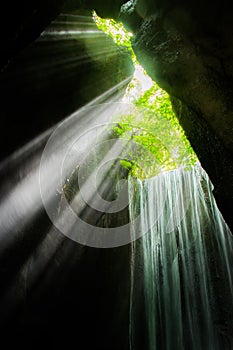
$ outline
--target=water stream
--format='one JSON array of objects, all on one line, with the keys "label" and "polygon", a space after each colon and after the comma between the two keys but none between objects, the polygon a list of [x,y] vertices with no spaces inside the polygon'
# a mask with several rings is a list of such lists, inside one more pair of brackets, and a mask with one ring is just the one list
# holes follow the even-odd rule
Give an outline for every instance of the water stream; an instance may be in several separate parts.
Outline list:
[{"label": "water stream", "polygon": [[233,326],[232,318],[233,304],[233,285],[232,258],[233,254],[232,235],[221,214],[218,209],[212,193],[213,187],[207,175],[199,165],[188,171],[181,169],[175,170],[144,181],[130,179],[129,194],[131,199],[130,210],[131,220],[140,217],[140,225],[132,227],[132,236],[140,229],[145,233],[143,237],[132,244],[130,326],[131,350],[139,349],[150,350],[181,350],[185,349],[196,350],[229,350],[233,348],[232,330]]}]

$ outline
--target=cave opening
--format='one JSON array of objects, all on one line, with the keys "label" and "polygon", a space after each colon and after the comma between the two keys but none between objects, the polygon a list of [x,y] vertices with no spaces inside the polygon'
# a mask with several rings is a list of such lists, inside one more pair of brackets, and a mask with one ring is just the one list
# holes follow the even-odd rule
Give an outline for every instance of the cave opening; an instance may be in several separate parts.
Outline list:
[{"label": "cave opening", "polygon": [[[217,44],[207,38],[211,31],[204,31],[204,25],[196,28],[199,17],[193,9],[182,5],[159,9],[150,2],[116,0],[110,5],[101,1],[73,1],[49,3],[49,9],[43,5],[29,5],[26,13],[18,4],[12,11],[12,26],[5,35],[2,47],[0,89],[2,100],[2,130],[8,137],[0,139],[1,158],[0,169],[0,266],[1,278],[0,301],[2,339],[30,346],[34,343],[71,346],[75,341],[80,349],[165,350],[207,349],[212,350],[232,349],[233,277],[231,268],[233,252],[232,235],[225,219],[231,217],[231,165],[229,128],[225,124],[229,100],[222,91],[228,91],[221,78],[223,68],[225,77],[230,66],[216,64]],[[216,132],[216,115],[222,111],[223,127]],[[200,36],[201,29],[206,36],[204,44]],[[123,21],[127,31],[118,21]]]},{"label": "cave opening", "polygon": [[98,27],[111,37],[119,47],[126,48],[131,55],[134,66],[134,75],[128,86],[121,102],[132,103],[134,107],[129,113],[118,118],[118,124],[114,129],[117,136],[137,143],[138,147],[132,147],[125,156],[127,162],[120,162],[129,169],[129,174],[140,178],[146,178],[158,175],[160,173],[181,167],[186,168],[190,167],[199,162],[189,142],[172,109],[172,106],[168,94],[157,85],[147,74],[143,68],[138,62],[132,47],[131,40],[133,34],[127,31],[122,24],[116,22],[110,19],[102,19],[93,12],[93,17]]}]

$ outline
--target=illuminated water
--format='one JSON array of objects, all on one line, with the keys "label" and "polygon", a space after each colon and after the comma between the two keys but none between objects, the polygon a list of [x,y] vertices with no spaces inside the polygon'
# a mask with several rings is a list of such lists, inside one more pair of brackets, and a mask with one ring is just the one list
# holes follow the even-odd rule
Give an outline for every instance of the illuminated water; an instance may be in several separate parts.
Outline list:
[{"label": "illuminated water", "polygon": [[147,233],[140,241],[136,241],[132,246],[130,328],[131,337],[131,350],[139,349],[152,350],[181,350],[185,349],[198,350],[229,350],[233,348],[232,331],[233,291],[232,278],[233,280],[232,261],[233,253],[232,236],[217,207],[212,193],[213,187],[202,167],[198,166],[190,171],[176,170],[142,182],[131,178],[130,189],[131,205],[130,209],[131,219],[139,215],[141,224],[137,227],[133,226],[132,235],[137,229]]},{"label": "illuminated water", "polygon": [[[132,235],[139,236],[135,231],[148,232],[143,238],[132,243],[131,297],[130,316],[131,350],[181,350],[185,349],[198,350],[208,350],[233,349],[233,342],[230,336],[232,329],[232,241],[231,234],[216,206],[212,193],[212,188],[207,176],[200,167],[190,172],[174,171],[143,182],[130,179],[131,218],[140,214],[139,226],[132,230]],[[6,304],[7,318],[17,305],[23,302],[28,289],[39,279],[41,288],[47,288],[41,281],[44,270],[52,275],[51,261],[65,238],[57,233],[55,226],[58,220],[62,221],[68,231],[72,229],[73,221],[69,221],[65,211],[57,213],[64,183],[76,166],[92,148],[97,148],[97,142],[105,141],[99,137],[119,114],[129,112],[123,104],[118,103],[120,97],[119,90],[127,85],[130,79],[126,79],[85,106],[66,118],[60,126],[56,125],[38,137],[0,164],[1,183],[0,188],[0,255],[4,256],[14,245],[19,246],[26,239],[34,241],[30,254],[24,258],[9,286],[0,302],[1,306]],[[89,54],[94,53],[96,61],[102,58],[108,50],[99,44],[97,39],[103,35],[84,17],[70,16],[68,23],[64,14],[58,22],[53,21],[53,29],[42,33],[40,42],[71,40],[77,36],[85,40],[90,37]],[[59,57],[46,63],[41,60],[40,66],[32,67],[27,74],[44,69],[52,73],[58,67],[63,64],[77,66],[87,59],[86,55],[77,57]],[[35,231],[34,222],[45,216],[45,208],[54,225],[40,222],[40,232],[37,245],[35,237],[25,237]],[[88,200],[93,198],[93,190],[89,179],[85,179],[85,191],[88,195]],[[90,242],[87,232],[82,243]],[[28,271],[32,271],[31,283],[28,279]],[[114,149],[116,142],[109,148],[109,153]],[[53,47],[53,55],[58,56]],[[99,246],[95,241],[91,246]],[[63,19],[66,25],[64,30]],[[76,18],[79,23],[77,27]]]}]

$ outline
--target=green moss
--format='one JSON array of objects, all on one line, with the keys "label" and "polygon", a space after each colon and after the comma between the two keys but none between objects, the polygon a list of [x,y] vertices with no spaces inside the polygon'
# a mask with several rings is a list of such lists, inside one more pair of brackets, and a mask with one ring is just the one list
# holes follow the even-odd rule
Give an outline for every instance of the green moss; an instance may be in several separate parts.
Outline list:
[{"label": "green moss", "polygon": [[124,151],[123,157],[130,160],[131,166],[125,161],[120,163],[128,169],[131,175],[142,179],[157,175],[163,171],[169,171],[180,167],[189,168],[195,164],[198,160],[173,112],[169,98],[167,94],[154,84],[151,89],[145,92],[144,95],[135,102],[135,108],[133,113],[123,116],[114,128],[116,135],[124,140],[128,140],[127,147]]},{"label": "green moss", "polygon": [[[145,178],[157,175],[162,171],[167,171],[175,169],[181,166],[188,168],[196,163],[198,160],[177,119],[173,111],[169,95],[154,82],[152,87],[143,93],[139,93],[139,97],[134,100],[135,109],[133,113],[124,116],[119,119],[118,123],[114,128],[115,135],[128,141],[126,149],[123,151],[121,165],[127,169],[131,175],[140,178]],[[100,18],[94,13],[94,18],[99,28],[112,37],[118,45],[126,47],[130,52],[134,62],[138,65],[131,44],[132,33],[127,32],[122,24],[109,19],[105,20]],[[129,96],[131,92],[136,92],[138,84],[140,90],[140,84],[135,77],[128,86],[127,93]]]}]

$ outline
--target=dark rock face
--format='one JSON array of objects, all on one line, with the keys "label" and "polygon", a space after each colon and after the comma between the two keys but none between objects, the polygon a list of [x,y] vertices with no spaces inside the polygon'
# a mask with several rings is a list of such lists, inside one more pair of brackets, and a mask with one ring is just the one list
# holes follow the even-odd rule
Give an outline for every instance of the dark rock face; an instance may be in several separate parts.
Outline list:
[{"label": "dark rock face", "polygon": [[7,64],[9,59],[16,53],[31,42],[31,41],[36,39],[44,29],[61,10],[64,0],[60,0],[56,1],[52,0],[44,1],[34,1],[33,3],[27,0],[23,0],[22,2],[14,1],[1,3],[1,13],[2,13],[0,25],[0,29],[1,46],[0,50],[1,56],[0,60],[1,70]]},{"label": "dark rock face", "polygon": [[33,2],[26,0],[19,2],[14,0],[9,2],[4,2],[1,6],[0,37],[1,41],[0,54],[0,66],[2,70],[14,55],[25,47],[31,42],[38,38],[40,34],[51,22],[54,19],[63,11],[71,11],[79,9],[95,9],[100,16],[113,18],[117,18],[121,5],[126,1],[122,0],[107,1],[103,0],[40,0],[42,1],[37,0]]},{"label": "dark rock face", "polygon": [[[110,1],[78,0],[71,1],[57,0],[32,2],[25,0],[21,2],[6,2],[2,6],[1,33],[1,76],[0,80],[1,98],[1,156],[5,157],[34,137],[91,100],[131,75],[133,68],[126,54],[114,46],[101,34],[97,45],[97,39],[84,37],[81,41],[69,33],[64,40],[47,40],[51,34],[38,37],[45,28],[62,10],[69,11],[78,8],[94,8],[99,15],[122,20],[126,26],[135,33],[134,48],[138,58],[153,79],[170,93],[177,116],[215,187],[215,194],[223,214],[232,228],[233,165],[232,156],[232,81],[233,77],[232,20],[227,1],[223,1],[217,6],[211,1],[147,0],[129,1],[127,6],[121,7],[127,2],[120,0]],[[1,331],[7,335],[7,340],[32,346],[38,342],[54,345],[77,343],[80,349],[128,349],[128,322],[130,246],[105,250],[84,247],[67,239],[53,228],[46,214],[43,210],[26,229],[15,228],[9,235],[11,243],[5,250],[1,241],[0,267],[1,279]],[[5,181],[12,173],[6,173],[0,188],[4,192],[15,184]],[[20,166],[14,180],[16,185],[25,176]],[[59,24],[53,23],[48,30],[62,29]],[[64,16],[57,19],[72,23],[71,17]],[[96,55],[96,50],[107,52],[104,57]],[[74,28],[74,24],[63,23],[65,29]],[[72,12],[71,15],[78,16],[82,13]]]},{"label": "dark rock face", "polygon": [[228,0],[218,4],[210,2],[169,0],[164,2],[160,1],[137,1],[133,14],[124,14],[124,21],[128,26],[132,21],[132,17],[140,19],[137,26],[131,27],[134,32],[133,46],[138,59],[153,79],[170,94],[173,102],[174,109],[187,135],[203,166],[210,176],[215,188],[215,195],[221,210],[232,229],[233,225],[231,216],[233,204],[233,140],[232,136],[233,126],[233,73],[232,69],[233,55],[233,22],[230,15]]},{"label": "dark rock face", "polygon": [[[49,133],[16,158],[12,157],[1,164],[0,175],[0,210],[15,191],[28,181],[28,173],[33,186],[33,194],[27,189],[28,198],[38,197],[40,210],[29,221],[24,218],[29,216],[28,211],[22,210],[16,225],[11,226],[9,212],[5,217],[5,222],[1,221],[0,268],[0,329],[2,342],[7,341],[8,346],[22,345],[31,348],[32,344],[70,347],[74,345],[80,349],[125,350],[129,348],[128,320],[129,290],[130,246],[108,249],[96,249],[83,246],[63,236],[51,223],[41,201],[38,182],[38,171],[42,152],[48,138]],[[97,29],[92,20],[91,11],[73,10],[81,6],[81,1],[68,1],[60,16],[56,16],[64,1],[41,1],[32,4],[28,1],[24,1],[14,7],[12,2],[3,6],[3,13],[9,16],[1,21],[2,28],[0,92],[1,96],[1,160],[81,107],[100,96],[105,95],[95,103],[106,102],[111,95],[113,101],[118,99],[122,94],[133,73],[133,66],[130,58],[124,50],[117,47],[107,36]],[[18,196],[18,206],[22,209],[25,205],[22,194]],[[105,225],[111,225],[106,217],[102,219]],[[55,20],[47,27],[51,19]]]},{"label": "dark rock face", "polygon": [[[32,43],[10,59],[9,63],[0,76],[1,112],[1,127],[2,133],[9,136],[0,140],[1,158],[6,156],[30,140],[86,104],[128,78],[129,80],[133,71],[133,66],[129,56],[124,50],[117,47],[110,38],[98,29],[92,19],[90,11],[70,11],[70,13],[58,16],[36,41]],[[111,93],[120,93],[127,84],[127,80],[121,88],[117,88]]]},{"label": "dark rock face", "polygon": [[130,245],[112,249],[98,249],[82,246],[65,237],[52,226],[47,236],[40,239],[35,239],[35,234],[40,235],[40,230],[49,228],[41,223],[45,221],[44,214],[24,233],[24,239],[13,246],[0,258],[1,266],[0,302],[1,318],[1,341],[6,341],[9,346],[23,345],[29,349],[33,341],[39,346],[46,345],[58,347],[71,347],[74,343],[81,349],[115,350],[119,349],[128,350],[129,344],[128,323],[129,325],[128,313],[130,289],[130,276],[129,267]]},{"label": "dark rock face", "polygon": [[123,22],[126,28],[134,32],[133,45],[137,57],[148,73],[163,88],[170,94],[176,114],[203,166],[209,174],[214,185],[215,196],[222,212],[229,225],[233,228],[232,214],[233,200],[233,140],[232,136],[233,126],[233,29],[233,24],[231,12],[231,2],[227,0],[217,3],[210,1],[159,0],[133,0],[127,1],[115,0],[111,7],[99,0],[94,2],[87,0],[82,3],[87,7],[94,7],[99,15],[115,19]]}]

